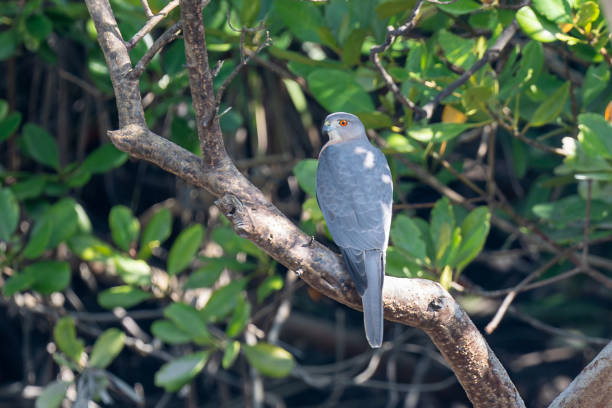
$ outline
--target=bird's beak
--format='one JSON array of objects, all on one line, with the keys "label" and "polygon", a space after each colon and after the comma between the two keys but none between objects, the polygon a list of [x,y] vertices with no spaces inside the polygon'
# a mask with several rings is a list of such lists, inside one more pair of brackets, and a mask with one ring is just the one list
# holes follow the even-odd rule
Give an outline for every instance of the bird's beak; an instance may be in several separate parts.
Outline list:
[{"label": "bird's beak", "polygon": [[331,123],[330,121],[326,121],[323,126],[322,129],[322,133],[325,134],[330,134],[328,133],[332,130]]}]

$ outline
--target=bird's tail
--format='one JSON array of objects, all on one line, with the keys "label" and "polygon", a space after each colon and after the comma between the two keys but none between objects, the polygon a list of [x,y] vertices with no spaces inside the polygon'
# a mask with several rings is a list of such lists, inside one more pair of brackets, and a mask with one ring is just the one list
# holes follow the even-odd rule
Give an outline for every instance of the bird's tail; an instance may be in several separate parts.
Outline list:
[{"label": "bird's tail", "polygon": [[382,346],[383,334],[383,315],[382,292],[384,273],[384,264],[383,253],[379,250],[365,250],[365,271],[367,278],[367,286],[362,296],[362,300],[364,315],[364,324],[367,339],[371,347],[376,348]]}]

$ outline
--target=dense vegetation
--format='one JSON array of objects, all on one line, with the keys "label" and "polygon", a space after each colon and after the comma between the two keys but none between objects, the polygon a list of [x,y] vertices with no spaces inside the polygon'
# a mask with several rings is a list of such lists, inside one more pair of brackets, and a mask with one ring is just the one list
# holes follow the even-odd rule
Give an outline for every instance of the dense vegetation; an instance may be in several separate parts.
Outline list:
[{"label": "dense vegetation", "polygon": [[[534,0],[529,3],[464,0],[449,2],[402,0],[377,1],[211,0],[204,10],[204,24],[225,146],[240,170],[283,212],[317,240],[334,248],[314,196],[315,158],[324,142],[318,130],[328,111],[357,113],[387,156],[394,176],[395,201],[387,275],[435,280],[452,293],[471,316],[508,371],[529,407],[547,406],[611,338],[612,278],[612,102],[610,33],[596,0]],[[0,337],[0,405],[58,407],[63,400],[114,406],[344,406],[448,407],[468,404],[464,391],[427,338],[419,330],[387,322],[385,347],[376,352],[366,347],[360,314],[321,296],[252,242],[238,236],[214,204],[215,197],[146,162],[133,159],[110,143],[106,132],[119,126],[109,69],[97,41],[94,24],[84,2],[64,0],[11,0],[0,3]],[[137,74],[148,128],[201,157],[179,20],[178,1],[150,0],[146,11],[139,0],[110,0]],[[165,6],[168,16],[140,36],[138,31]],[[146,54],[163,32],[170,40],[157,55]]]}]

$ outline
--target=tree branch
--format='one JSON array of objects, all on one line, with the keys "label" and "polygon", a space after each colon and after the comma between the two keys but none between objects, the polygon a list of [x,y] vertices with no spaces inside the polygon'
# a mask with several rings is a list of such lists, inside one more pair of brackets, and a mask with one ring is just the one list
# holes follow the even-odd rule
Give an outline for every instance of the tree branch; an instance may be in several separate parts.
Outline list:
[{"label": "tree branch", "polygon": [[[117,98],[121,128],[108,134],[117,147],[135,157],[151,162],[196,186],[206,189],[219,198],[216,204],[232,223],[237,233],[253,242],[286,267],[296,272],[310,286],[329,297],[354,309],[361,309],[361,301],[339,256],[300,230],[274,206],[237,169],[228,157],[224,147],[218,122],[213,111],[215,98],[212,89],[212,75],[209,69],[199,0],[183,0],[181,12],[192,96],[204,158],[199,157],[150,131],[145,126],[137,80],[127,79],[125,75],[131,68],[126,46],[120,35],[108,0],[85,0],[96,27],[99,41],[106,58]],[[503,367],[467,315],[449,294],[437,283],[429,280],[386,277],[383,293],[386,319],[423,329],[443,354],[475,407],[525,407],[523,402]]]},{"label": "tree branch", "polygon": [[197,131],[204,162],[205,168],[213,168],[224,165],[229,159],[224,146],[222,134],[216,113],[215,98],[213,88],[213,76],[209,66],[204,27],[202,21],[202,0],[182,0],[180,4],[185,46],[185,54],[189,77],[192,102],[196,117]]},{"label": "tree branch", "polygon": [[612,377],[612,342],[609,342],[601,351],[582,371],[570,384],[549,406],[549,408],[569,408],[592,407],[604,407],[608,406],[612,400],[612,388],[609,381]]}]

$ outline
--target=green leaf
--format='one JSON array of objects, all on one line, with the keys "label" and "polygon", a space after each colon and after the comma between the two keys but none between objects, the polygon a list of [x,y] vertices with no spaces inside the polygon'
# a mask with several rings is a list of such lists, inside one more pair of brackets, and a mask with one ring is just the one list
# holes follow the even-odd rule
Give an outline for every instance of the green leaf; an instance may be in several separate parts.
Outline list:
[{"label": "green leaf", "polygon": [[[584,220],[586,201],[577,195],[572,195],[555,201],[542,203],[533,206],[532,210],[534,214],[540,218],[549,222],[557,229],[567,229],[572,224],[582,224]],[[604,219],[610,215],[610,205],[604,202],[597,200],[592,200],[591,207],[591,221],[596,222]]]},{"label": "green leaf", "polygon": [[227,346],[224,353],[222,360],[222,367],[227,370],[232,366],[239,354],[240,348],[240,343],[237,341],[231,341]]},{"label": "green leaf", "polygon": [[342,57],[342,61],[346,66],[351,67],[359,63],[360,62],[362,45],[369,31],[369,30],[362,28],[357,28],[350,32],[343,45]]},{"label": "green leaf", "polygon": [[411,139],[409,139],[402,135],[397,133],[391,133],[387,138],[387,145],[384,150],[385,153],[416,153],[421,150],[417,143]]},{"label": "green leaf", "polygon": [[34,282],[31,288],[43,294],[48,294],[65,289],[70,282],[71,272],[69,262],[59,261],[42,261],[29,265],[24,268],[24,273],[30,275],[34,278]]},{"label": "green leaf", "polygon": [[76,337],[76,331],[74,322],[72,318],[68,316],[65,316],[57,321],[53,331],[54,341],[61,351],[67,356],[76,362],[78,362],[84,350],[84,345],[82,340]]},{"label": "green leaf", "polygon": [[183,331],[188,334],[198,342],[206,343],[210,338],[210,334],[203,320],[197,310],[191,306],[183,303],[173,303],[164,309],[164,316],[170,320]]},{"label": "green leaf", "polygon": [[185,269],[191,262],[199,249],[203,239],[204,229],[200,224],[195,224],[181,232],[174,242],[169,252],[167,264],[167,271],[170,275],[174,275]]},{"label": "green leaf", "polygon": [[140,224],[137,218],[133,216],[131,209],[125,206],[117,205],[112,208],[109,214],[109,223],[113,240],[120,248],[126,251],[129,251],[131,244],[136,241],[140,230]]},{"label": "green leaf", "polygon": [[314,197],[316,196],[316,173],[318,162],[316,159],[305,159],[297,163],[293,169],[293,172],[296,177],[299,184],[302,189],[311,196]]},{"label": "green leaf", "polygon": [[200,310],[200,317],[207,322],[220,320],[229,314],[236,306],[240,293],[244,288],[247,282],[246,278],[236,280],[216,290],[212,295],[202,310]]},{"label": "green leaf", "polygon": [[53,222],[53,227],[47,248],[55,248],[60,243],[70,238],[77,231],[79,219],[76,208],[78,204],[71,198],[65,198],[60,200],[50,207],[45,216],[51,218]]},{"label": "green leaf", "polygon": [[317,101],[327,110],[331,112],[339,111],[352,112],[369,112],[374,110],[374,106],[370,97],[366,91],[356,82],[354,74],[350,72],[333,69],[315,69],[308,75],[307,80],[310,90]]},{"label": "green leaf", "polygon": [[219,277],[224,269],[224,265],[221,263],[209,263],[207,265],[197,269],[192,273],[190,275],[187,281],[183,287],[186,289],[191,289],[208,287],[212,287]]},{"label": "green leaf", "polygon": [[588,24],[596,21],[599,16],[600,12],[599,7],[597,3],[593,1],[585,1],[580,4],[580,7],[576,16],[576,25],[584,28]]},{"label": "green leaf", "polygon": [[415,127],[408,130],[408,136],[409,136],[416,140],[424,143],[448,141],[456,137],[466,130],[476,125],[472,124],[449,123],[437,123],[421,127]]},{"label": "green leaf", "polygon": [[243,331],[247,324],[249,320],[251,312],[251,304],[246,300],[242,297],[239,297],[238,304],[234,310],[234,312],[227,326],[226,331],[227,336],[231,338],[235,337]]},{"label": "green leaf", "polygon": [[570,4],[567,0],[533,0],[531,3],[534,9],[548,20],[557,24],[564,23],[572,23],[572,12]]},{"label": "green leaf", "polygon": [[257,302],[260,303],[265,299],[271,294],[276,291],[283,289],[284,282],[282,278],[278,275],[273,275],[268,277],[258,286],[257,291]]},{"label": "green leaf", "polygon": [[382,2],[376,6],[375,11],[379,19],[383,20],[385,19],[406,11],[412,9],[417,2],[414,0],[391,0],[389,1]]},{"label": "green leaf", "polygon": [[539,16],[528,6],[524,6],[517,11],[516,18],[518,23],[521,28],[528,36],[537,41],[542,42],[553,42],[557,40],[556,34],[560,32],[554,25]]},{"label": "green leaf", "polygon": [[481,8],[481,5],[476,2],[472,0],[458,0],[454,2],[449,4],[437,4],[436,6],[440,9],[452,15],[456,16],[471,13]]},{"label": "green leaf", "polygon": [[162,341],[168,344],[185,344],[191,341],[191,339],[194,337],[189,334],[183,331],[170,321],[166,320],[157,320],[152,324],[151,329],[154,336],[158,338]]},{"label": "green leaf", "polygon": [[7,115],[9,111],[9,105],[7,101],[3,99],[0,99],[0,121],[4,119]]},{"label": "green leaf", "polygon": [[274,378],[283,378],[290,374],[294,367],[295,363],[292,355],[281,347],[267,343],[258,343],[253,346],[247,345],[243,345],[243,351],[250,364],[262,374]]},{"label": "green leaf", "polygon": [[463,239],[453,260],[452,264],[455,265],[459,273],[479,254],[483,247],[490,228],[490,213],[488,207],[478,207],[471,211],[462,223],[461,232]]},{"label": "green leaf", "polygon": [[32,175],[15,184],[10,187],[17,200],[22,200],[34,198],[39,197],[42,193],[46,184],[47,179],[45,175],[41,174],[32,174]]},{"label": "green leaf", "polygon": [[153,249],[160,246],[170,235],[172,231],[172,216],[170,212],[167,208],[160,208],[151,218],[145,227],[142,234],[139,254],[139,258],[143,259],[147,259],[150,255]]},{"label": "green leaf", "polygon": [[52,23],[50,19],[43,15],[39,14],[32,14],[26,18],[25,23],[26,28],[29,34],[30,34],[35,38],[39,40],[43,40],[51,33],[52,29]]},{"label": "green leaf", "polygon": [[203,351],[180,357],[165,364],[155,373],[155,385],[165,388],[166,391],[171,392],[178,391],[184,385],[191,381],[204,367],[210,355],[210,351]]},{"label": "green leaf", "polygon": [[105,368],[114,360],[124,347],[125,339],[125,334],[121,330],[114,328],[106,330],[99,336],[94,345],[90,356],[88,364],[90,367],[101,368]]},{"label": "green leaf", "polygon": [[147,299],[151,298],[151,294],[134,287],[126,285],[118,286],[107,289],[99,293],[97,298],[98,302],[103,308],[110,309],[117,307],[121,307],[127,309],[136,305]]},{"label": "green leaf", "polygon": [[417,260],[424,260],[426,257],[426,252],[425,243],[421,237],[421,231],[413,221],[408,216],[400,214],[393,220],[390,233],[391,239],[395,247],[409,254]]},{"label": "green leaf", "polygon": [[12,112],[6,117],[0,120],[0,142],[1,142],[9,138],[18,128],[21,122],[22,117],[20,112]]},{"label": "green leaf", "polygon": [[81,166],[81,170],[85,170],[93,174],[100,173],[104,173],[114,168],[119,167],[124,164],[128,157],[127,153],[120,151],[111,143],[107,143],[95,149],[91,154],[89,154]]},{"label": "green leaf", "polygon": [[70,386],[70,382],[64,381],[55,381],[48,384],[37,398],[35,404],[35,408],[59,408],[64,398],[69,386]]},{"label": "green leaf", "polygon": [[14,273],[9,279],[5,281],[3,288],[2,288],[4,296],[11,296],[18,292],[20,292],[29,289],[36,279],[32,275],[23,273]]},{"label": "green leaf", "polygon": [[113,260],[118,273],[125,283],[133,285],[145,285],[150,283],[151,269],[149,265],[145,261],[133,259],[119,254],[113,255]]},{"label": "green leaf", "polygon": [[593,113],[585,113],[578,116],[578,127],[579,131],[578,138],[582,147],[587,155],[594,157],[603,157],[608,159],[612,159],[612,125],[601,115]]},{"label": "green leaf", "polygon": [[357,112],[357,115],[367,129],[375,129],[388,128],[392,126],[392,119],[387,115],[381,112],[375,111],[370,112]]},{"label": "green leaf", "polygon": [[47,247],[53,227],[53,220],[49,217],[43,217],[37,221],[30,235],[28,243],[23,252],[24,257],[27,259],[33,259],[39,257]]},{"label": "green leaf", "polygon": [[320,9],[317,5],[307,2],[292,0],[274,0],[273,11],[277,13],[283,23],[283,26],[288,28],[296,37],[303,41],[319,42],[318,28],[324,21]]},{"label": "green leaf", "polygon": [[0,240],[8,241],[11,236],[17,227],[19,219],[19,206],[16,199],[11,190],[7,188],[0,189]]},{"label": "green leaf", "polygon": [[6,30],[0,33],[0,61],[6,60],[13,56],[16,50],[19,43],[18,35],[14,29],[12,30]]},{"label": "green leaf", "polygon": [[602,64],[589,66],[586,73],[582,89],[582,104],[585,106],[592,102],[602,91],[606,89],[610,79],[610,69],[606,63],[600,63]]},{"label": "green leaf", "polygon": [[59,169],[59,157],[58,148],[54,138],[43,128],[31,123],[28,123],[23,126],[22,139],[27,153],[34,159],[40,163],[46,165],[55,169]]},{"label": "green leaf", "polygon": [[435,247],[435,259],[438,267],[445,265],[444,260],[445,262],[444,256],[449,248],[453,239],[453,233],[455,225],[454,213],[450,202],[446,196],[436,202],[431,214],[430,225],[430,232],[432,241]]},{"label": "green leaf", "polygon": [[476,42],[471,39],[466,39],[451,33],[444,29],[439,31],[438,37],[439,35],[438,41],[446,58],[453,64],[466,69],[474,63],[477,57],[475,54],[475,48]]},{"label": "green leaf", "polygon": [[568,80],[560,87],[536,109],[530,121],[531,126],[536,127],[545,125],[555,120],[562,111],[569,96],[570,87],[570,83]]},{"label": "green leaf", "polygon": [[95,237],[89,234],[79,234],[71,237],[68,241],[68,245],[71,251],[81,259],[85,261],[103,261],[115,256],[115,251],[111,246]]}]

